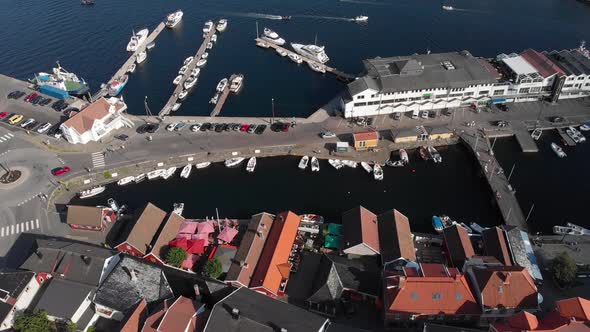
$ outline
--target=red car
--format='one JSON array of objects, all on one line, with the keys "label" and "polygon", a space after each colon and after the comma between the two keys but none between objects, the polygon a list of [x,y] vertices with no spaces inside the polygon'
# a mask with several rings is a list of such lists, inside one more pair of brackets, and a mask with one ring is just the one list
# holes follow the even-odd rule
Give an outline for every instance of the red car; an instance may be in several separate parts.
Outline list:
[{"label": "red car", "polygon": [[31,93],[30,95],[25,98],[26,103],[27,102],[30,102],[39,95],[36,93]]},{"label": "red car", "polygon": [[70,171],[70,168],[67,166],[63,166],[65,167],[60,167],[56,168],[51,171],[54,176],[57,176],[62,175]]},{"label": "red car", "polygon": [[4,112],[0,113],[0,119],[3,119],[8,116],[8,112]]},{"label": "red car", "polygon": [[286,123],[285,122],[282,126],[281,130],[284,132],[288,132],[290,127],[290,124]]},{"label": "red car", "polygon": [[248,130],[250,126],[249,124],[245,124],[241,126],[240,131],[244,132],[248,131]]}]

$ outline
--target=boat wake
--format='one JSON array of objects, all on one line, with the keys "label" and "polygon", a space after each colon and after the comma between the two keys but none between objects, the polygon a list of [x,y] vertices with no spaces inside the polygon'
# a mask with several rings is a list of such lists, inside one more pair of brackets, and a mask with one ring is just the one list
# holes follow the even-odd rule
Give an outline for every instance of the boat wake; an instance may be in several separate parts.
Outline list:
[{"label": "boat wake", "polygon": [[310,18],[320,19],[333,20],[349,21],[353,21],[355,20],[350,18],[344,17],[336,17],[328,16],[310,15],[298,15],[295,17]]},{"label": "boat wake", "polygon": [[358,4],[374,5],[385,6],[389,5],[389,3],[380,2],[374,1],[354,0],[339,0],[339,2],[347,3]]},{"label": "boat wake", "polygon": [[228,12],[230,13],[225,13],[226,15],[231,16],[235,16],[246,17],[262,19],[278,20],[282,20],[284,18],[283,17],[279,15],[275,15],[259,13],[242,13]]}]

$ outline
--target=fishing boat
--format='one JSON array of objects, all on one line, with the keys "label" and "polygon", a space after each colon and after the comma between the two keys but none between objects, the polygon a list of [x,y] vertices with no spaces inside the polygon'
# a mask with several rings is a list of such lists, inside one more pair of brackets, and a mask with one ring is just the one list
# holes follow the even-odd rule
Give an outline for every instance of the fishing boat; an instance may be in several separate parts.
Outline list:
[{"label": "fishing boat", "polygon": [[184,90],[180,92],[178,97],[180,100],[184,100],[188,94],[188,90]]},{"label": "fishing boat", "polygon": [[233,167],[237,166],[243,162],[245,158],[241,157],[236,157],[229,159],[225,161],[225,166],[228,167]]},{"label": "fishing boat", "polygon": [[247,166],[246,168],[247,172],[254,172],[256,165],[256,157],[254,156],[248,160]]},{"label": "fishing boat", "polygon": [[211,165],[211,162],[203,162],[195,164],[196,169],[201,169],[206,168]]},{"label": "fishing boat", "polygon": [[183,14],[182,10],[181,10],[176,11],[176,12],[168,14],[166,20],[166,27],[173,29],[171,28],[173,28],[182,20]]},{"label": "fishing boat", "polygon": [[176,172],[177,168],[178,167],[171,167],[162,172],[161,177],[166,180],[168,179]]},{"label": "fishing boat", "polygon": [[184,203],[174,203],[173,206],[173,210],[172,212],[180,216],[182,216],[182,215],[184,208]]},{"label": "fishing boat", "polygon": [[95,196],[105,191],[106,188],[103,186],[97,186],[86,190],[84,190],[79,193],[79,197],[82,199],[83,199]]},{"label": "fishing boat", "polygon": [[220,19],[217,25],[216,26],[216,30],[219,32],[224,32],[226,29],[228,24],[227,19]]},{"label": "fishing boat", "polygon": [[182,170],[180,176],[182,178],[188,178],[190,175],[192,168],[192,164],[187,164]]},{"label": "fishing boat", "polygon": [[447,216],[433,216],[432,219],[433,228],[439,233],[442,233],[443,230],[448,227],[452,226],[455,223]]},{"label": "fishing boat", "polygon": [[379,164],[375,163],[373,169],[373,171],[374,179],[379,181],[383,180],[384,176],[383,170],[382,168]]},{"label": "fishing boat", "polygon": [[145,51],[143,51],[138,53],[136,59],[136,63],[139,64],[143,63],[146,60],[147,56],[147,52]]},{"label": "fishing boat", "polygon": [[187,57],[184,61],[183,64],[184,65],[189,65],[194,59],[194,57],[192,56]]},{"label": "fishing boat", "polygon": [[112,81],[109,86],[108,93],[110,96],[114,97],[120,94],[123,89],[126,85],[128,81],[128,75],[124,75]]},{"label": "fishing boat", "polygon": [[207,59],[201,59],[197,62],[196,66],[200,68],[206,65],[207,61]]},{"label": "fishing boat", "polygon": [[590,123],[585,123],[587,124],[584,124],[579,127],[581,131],[590,131]]},{"label": "fishing boat", "polygon": [[136,69],[136,63],[132,63],[128,70],[127,69],[127,73],[134,73],[134,72]]},{"label": "fishing boat", "polygon": [[216,105],[219,99],[220,95],[221,94],[217,93],[210,99],[209,103],[212,103],[210,104]]},{"label": "fishing boat", "polygon": [[141,29],[137,34],[133,31],[132,37],[127,45],[126,49],[130,52],[134,52],[144,43],[147,38],[149,31],[148,29]]},{"label": "fishing boat", "polygon": [[188,77],[183,84],[184,89],[187,90],[191,89],[196,83],[197,81],[197,77],[192,75]]},{"label": "fishing boat", "polygon": [[551,143],[551,147],[554,152],[555,152],[558,157],[563,158],[567,156],[565,152],[563,150],[559,145],[555,143]]},{"label": "fishing boat", "polygon": [[151,171],[147,173],[147,179],[150,180],[156,179],[161,177],[162,173],[166,171],[163,169],[156,169],[158,170]]},{"label": "fishing boat", "polygon": [[298,165],[298,168],[304,170],[307,168],[309,160],[309,157],[307,156],[303,156],[300,161]]},{"label": "fishing boat", "polygon": [[454,10],[454,7],[446,5],[443,5],[442,8],[443,10],[450,11]]},{"label": "fishing boat", "polygon": [[207,21],[204,26],[202,30],[204,34],[208,34],[213,28],[213,24],[214,25],[212,21]]},{"label": "fishing boat", "polygon": [[358,22],[367,22],[368,20],[368,16],[360,15],[352,19],[353,21]]},{"label": "fishing boat", "polygon": [[430,156],[432,160],[436,163],[440,163],[442,162],[442,158],[438,151],[432,146],[428,146],[427,149]]},{"label": "fishing boat", "polygon": [[344,166],[340,160],[334,159],[329,159],[328,161],[330,165],[332,165],[335,169],[339,170],[340,169]]},{"label": "fishing boat", "polygon": [[126,185],[134,181],[135,177],[133,176],[130,176],[122,178],[116,183],[120,186]]},{"label": "fishing boat", "polygon": [[285,44],[285,40],[279,36],[276,32],[270,29],[265,27],[261,36],[261,39],[272,43],[281,46]]},{"label": "fishing boat", "polygon": [[485,229],[488,229],[481,226],[475,222],[471,222],[469,225],[471,229],[475,232],[482,234]]},{"label": "fishing boat", "polygon": [[270,46],[271,45],[267,45],[269,44],[263,41],[257,41],[256,44],[258,47],[265,48],[269,48]]},{"label": "fishing boat", "polygon": [[325,73],[326,71],[324,66],[316,63],[314,62],[307,62],[309,67],[314,71],[321,73]]},{"label": "fishing boat", "polygon": [[221,93],[222,92],[224,91],[228,84],[228,80],[227,78],[223,78],[218,84],[216,88],[216,91]]},{"label": "fishing boat", "polygon": [[312,172],[318,172],[320,170],[320,166],[319,161],[317,158],[318,157],[313,156],[311,159],[311,168]]},{"label": "fishing boat", "polygon": [[542,134],[542,130],[540,128],[536,128],[531,134],[531,136],[536,142],[540,138]]},{"label": "fishing boat", "polygon": [[173,84],[176,85],[178,85],[182,79],[183,77],[183,75],[179,75],[173,80]]},{"label": "fishing boat", "polygon": [[407,153],[405,149],[401,149],[399,150],[399,154],[401,161],[405,164],[409,164],[409,158]]},{"label": "fishing boat", "polygon": [[428,154],[427,156],[427,151],[426,147],[422,146],[419,149],[419,153],[421,158],[426,161],[429,159]]},{"label": "fishing boat", "polygon": [[145,180],[146,179],[146,175],[143,173],[140,174],[136,176],[135,175],[134,181],[135,183],[139,183]]},{"label": "fishing boat", "polygon": [[54,90],[56,89],[66,93],[72,96],[81,96],[87,94],[89,87],[86,82],[75,74],[67,71],[57,61],[57,67],[52,68],[52,73],[40,72],[36,74],[34,78],[29,80],[29,81],[37,86],[42,94],[46,90]]},{"label": "fishing boat", "polygon": [[245,77],[241,74],[239,74],[231,81],[230,90],[233,93],[238,93],[241,89],[243,82],[243,78]]},{"label": "fishing boat", "polygon": [[368,173],[372,173],[373,172],[373,168],[366,162],[362,161],[364,162],[361,162],[361,165],[364,170]]},{"label": "fishing boat", "polygon": [[175,112],[176,111],[180,108],[182,104],[178,102],[173,105],[171,110]]},{"label": "fishing boat", "polygon": [[356,168],[358,165],[358,163],[354,161],[348,160],[340,160],[341,163],[345,166],[352,168]]},{"label": "fishing boat", "polygon": [[155,42],[151,41],[153,42],[151,42],[146,45],[146,49],[151,50],[149,49],[153,49],[156,45]]},{"label": "fishing boat", "polygon": [[275,50],[277,54],[278,54],[283,57],[287,56],[288,52],[286,50],[278,48],[275,49]]}]

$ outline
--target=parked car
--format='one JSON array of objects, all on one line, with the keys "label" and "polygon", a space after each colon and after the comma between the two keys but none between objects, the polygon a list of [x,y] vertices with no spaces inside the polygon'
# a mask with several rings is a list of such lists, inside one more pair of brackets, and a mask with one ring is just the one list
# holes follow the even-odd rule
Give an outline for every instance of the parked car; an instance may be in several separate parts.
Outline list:
[{"label": "parked car", "polygon": [[419,112],[421,113],[420,116],[422,119],[427,119],[428,117],[428,111],[421,111],[423,112]]},{"label": "parked car", "polygon": [[328,131],[325,131],[320,134],[321,137],[325,139],[328,138],[335,138],[336,136],[336,134],[332,132]]},{"label": "parked car", "polygon": [[437,112],[435,111],[430,111],[428,114],[430,118],[436,118]]},{"label": "parked car", "polygon": [[23,120],[24,117],[22,115],[16,114],[10,117],[8,122],[12,125],[18,124],[19,122]]},{"label": "parked car", "polygon": [[37,121],[33,119],[33,121],[28,123],[29,124],[24,125],[23,128],[27,130],[33,130],[38,124],[38,122]]},{"label": "parked car", "polygon": [[237,123],[233,124],[232,125],[232,130],[235,131],[239,131],[241,127],[241,125]]},{"label": "parked car", "polygon": [[40,134],[42,134],[51,128],[52,124],[48,122],[43,124],[37,128],[37,132]]},{"label": "parked car", "polygon": [[138,126],[136,130],[136,131],[138,134],[142,134],[146,133],[148,125],[149,124],[143,124],[139,126]]},{"label": "parked car", "polygon": [[412,113],[411,118],[414,119],[418,119],[420,114],[419,114],[420,112],[416,110],[415,109]]},{"label": "parked car", "polygon": [[200,130],[201,126],[201,124],[197,124],[199,123],[192,125],[190,126],[190,130],[193,132],[198,132]]},{"label": "parked car", "polygon": [[17,91],[14,91],[10,92],[7,96],[8,99],[16,99]]},{"label": "parked car", "polygon": [[366,122],[367,126],[372,126],[372,125],[374,121],[374,119],[370,117],[371,118],[368,118]]},{"label": "parked car", "polygon": [[565,118],[564,118],[560,116],[555,116],[551,118],[551,122],[556,123],[561,123],[565,121]]},{"label": "parked car", "polygon": [[7,117],[9,113],[7,112],[1,112],[0,115],[0,119],[3,119]]},{"label": "parked car", "polygon": [[200,131],[205,131],[210,130],[211,126],[211,124],[209,123],[203,123],[201,127],[200,126]]},{"label": "parked car", "polygon": [[264,133],[265,129],[266,131],[267,125],[261,124],[256,127],[255,133],[259,135],[263,133]]},{"label": "parked car", "polygon": [[357,125],[362,126],[366,125],[367,121],[367,119],[362,117],[361,117],[357,119],[356,122]]},{"label": "parked car", "polygon": [[154,133],[158,131],[160,127],[160,125],[156,123],[148,123],[146,127],[146,132],[150,133]]},{"label": "parked car", "polygon": [[36,105],[38,105],[44,98],[42,96],[38,95],[31,100],[31,104]]},{"label": "parked car", "polygon": [[175,131],[179,131],[183,129],[186,125],[186,123],[184,122],[179,122],[179,124],[178,122],[174,128]]},{"label": "parked car", "polygon": [[52,99],[48,98],[42,98],[44,99],[39,102],[39,105],[44,106],[45,106],[51,103],[52,101]]},{"label": "parked car", "polygon": [[123,134],[119,134],[114,136],[115,138],[120,140],[123,141],[127,141],[129,137],[128,135]]},{"label": "parked car", "polygon": [[26,102],[30,102],[39,95],[36,93],[32,93],[30,94],[26,97],[24,101]]},{"label": "parked car", "polygon": [[219,132],[223,131],[223,128],[224,124],[216,124],[214,130],[214,131],[219,133]]},{"label": "parked car", "polygon": [[247,124],[243,124],[240,129],[240,131],[245,132],[247,132],[249,128],[249,125]]},{"label": "parked car", "polygon": [[271,130],[274,132],[278,132],[282,131],[283,123],[279,122],[274,122],[271,126]]},{"label": "parked car", "polygon": [[250,133],[254,133],[257,127],[257,125],[255,124],[251,124],[249,127],[247,132]]},{"label": "parked car", "polygon": [[166,130],[169,131],[173,131],[176,125],[175,123],[170,123],[172,124],[167,125]]},{"label": "parked car", "polygon": [[59,176],[69,172],[70,171],[70,167],[66,166],[62,167],[60,167],[56,168],[51,171],[52,175],[57,176]]},{"label": "parked car", "polygon": [[23,128],[24,128],[30,124],[35,122],[35,119],[31,118],[27,119],[26,121],[22,122],[20,126]]},{"label": "parked car", "polygon": [[509,126],[509,122],[508,121],[500,120],[501,121],[497,121],[496,124],[497,127],[501,128]]}]

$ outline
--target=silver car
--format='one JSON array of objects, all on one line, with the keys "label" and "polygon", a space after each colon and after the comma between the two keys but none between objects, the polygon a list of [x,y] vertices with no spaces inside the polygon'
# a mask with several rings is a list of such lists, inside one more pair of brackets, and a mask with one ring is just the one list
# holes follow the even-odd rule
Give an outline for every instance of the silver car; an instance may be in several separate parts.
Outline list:
[{"label": "silver car", "polygon": [[38,133],[41,134],[47,131],[52,125],[52,124],[47,122],[47,123],[44,124],[40,126],[37,130]]}]

